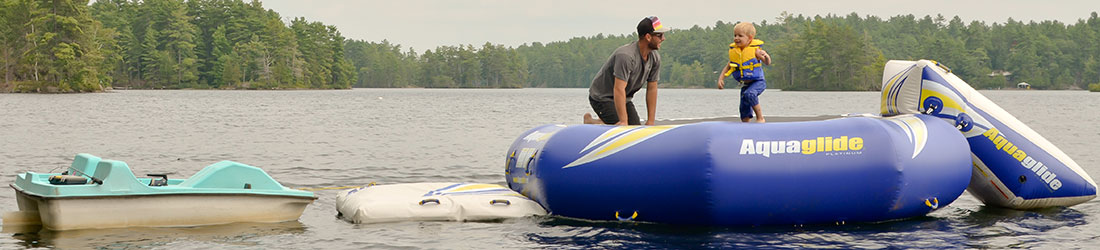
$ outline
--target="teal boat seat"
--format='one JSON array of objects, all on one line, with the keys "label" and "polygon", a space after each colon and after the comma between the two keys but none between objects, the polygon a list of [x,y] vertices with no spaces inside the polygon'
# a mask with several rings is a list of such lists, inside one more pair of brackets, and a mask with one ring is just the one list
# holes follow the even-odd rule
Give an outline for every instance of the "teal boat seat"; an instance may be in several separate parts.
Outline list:
[{"label": "teal boat seat", "polygon": [[101,160],[101,158],[85,153],[81,153],[76,155],[70,168],[70,170],[76,170],[74,171],[70,171],[72,175],[82,175],[92,177],[96,169],[98,164]]},{"label": "teal boat seat", "polygon": [[147,186],[139,181],[125,162],[113,160],[100,160],[95,169],[96,169],[92,175],[94,179],[102,180],[103,184],[103,187],[111,191],[133,191],[148,190]]},{"label": "teal boat seat", "polygon": [[245,189],[276,190],[282,190],[285,188],[259,168],[231,161],[221,161],[204,168],[178,185],[181,187],[208,188]]}]

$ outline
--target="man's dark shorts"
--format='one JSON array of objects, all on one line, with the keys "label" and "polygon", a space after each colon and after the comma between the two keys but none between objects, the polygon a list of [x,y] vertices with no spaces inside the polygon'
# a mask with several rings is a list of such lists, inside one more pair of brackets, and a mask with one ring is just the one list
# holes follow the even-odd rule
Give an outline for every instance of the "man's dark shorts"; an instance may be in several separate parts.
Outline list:
[{"label": "man's dark shorts", "polygon": [[[600,102],[595,100],[590,97],[589,100],[593,109],[601,120],[606,124],[615,124],[619,122],[619,118],[616,111],[613,101]],[[628,118],[628,125],[641,125],[640,120],[634,105],[631,100],[626,103],[626,107]]]}]

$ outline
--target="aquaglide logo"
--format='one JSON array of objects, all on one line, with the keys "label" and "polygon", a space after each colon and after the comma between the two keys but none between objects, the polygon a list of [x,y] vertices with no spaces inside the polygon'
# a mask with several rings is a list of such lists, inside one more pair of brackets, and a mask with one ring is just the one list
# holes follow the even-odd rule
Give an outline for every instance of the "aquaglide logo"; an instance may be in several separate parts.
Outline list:
[{"label": "aquaglide logo", "polygon": [[1019,148],[1011,142],[995,128],[991,128],[982,134],[996,147],[997,151],[1002,151],[1008,156],[1019,162],[1022,167],[1035,174],[1034,177],[1038,177],[1042,181],[1053,191],[1057,190],[1063,185],[1056,173],[1051,172],[1044,163],[1028,155],[1024,150]]},{"label": "aquaglide logo", "polygon": [[743,139],[740,149],[740,155],[760,155],[765,157],[769,157],[773,154],[791,154],[800,153],[804,155],[812,155],[818,153],[826,153],[859,154],[864,147],[864,139],[861,137],[842,136],[837,138],[831,137],[817,137],[813,139],[780,141],[766,140]]}]

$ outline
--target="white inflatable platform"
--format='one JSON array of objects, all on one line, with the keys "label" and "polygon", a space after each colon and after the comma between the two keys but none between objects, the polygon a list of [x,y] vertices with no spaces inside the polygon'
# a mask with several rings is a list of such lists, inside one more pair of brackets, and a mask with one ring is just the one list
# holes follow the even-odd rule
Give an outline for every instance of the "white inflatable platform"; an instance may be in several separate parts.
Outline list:
[{"label": "white inflatable platform", "polygon": [[548,214],[539,204],[503,186],[492,184],[464,183],[408,183],[404,184],[379,185],[369,186],[344,191],[338,194],[336,204],[339,217],[354,223],[375,223],[405,221],[489,221]]}]

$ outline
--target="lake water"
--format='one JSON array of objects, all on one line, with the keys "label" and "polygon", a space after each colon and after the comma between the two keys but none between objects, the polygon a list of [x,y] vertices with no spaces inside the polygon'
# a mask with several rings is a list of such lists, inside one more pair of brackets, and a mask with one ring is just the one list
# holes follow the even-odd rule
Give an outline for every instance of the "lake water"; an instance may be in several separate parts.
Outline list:
[{"label": "lake water", "polygon": [[[521,132],[541,124],[578,124],[584,112],[591,112],[583,89],[357,89],[340,91],[170,91],[127,90],[108,93],[52,95],[26,94],[0,94],[0,159],[4,160],[0,184],[9,185],[17,173],[59,171],[70,164],[74,155],[81,152],[127,162],[137,174],[170,173],[172,178],[185,178],[207,165],[227,159],[263,168],[286,187],[305,188],[417,182],[476,182],[504,184],[503,169],[507,148]],[[335,217],[335,190],[323,190],[298,221],[272,224],[250,223],[184,228],[145,228],[63,231],[6,228],[0,235],[0,248],[49,247],[63,248],[304,249],[429,248],[434,249],[567,248],[841,248],[1037,248],[1041,249],[1090,248],[1100,243],[1100,199],[1067,208],[1021,211],[986,207],[967,193],[949,206],[922,217],[892,222],[864,224],[730,228],[678,227],[664,225],[583,221],[552,216],[528,218],[491,223],[418,222],[354,225]],[[1100,129],[1100,93],[1077,91],[981,91],[985,95],[1066,152],[1093,177],[1100,177]],[[765,115],[799,116],[878,112],[878,92],[787,92],[768,89],[761,97]],[[736,115],[738,90],[688,89],[660,89],[657,119],[726,116]],[[13,190],[0,192],[0,211],[17,211]],[[645,109],[641,93],[637,102],[639,110]]]}]

